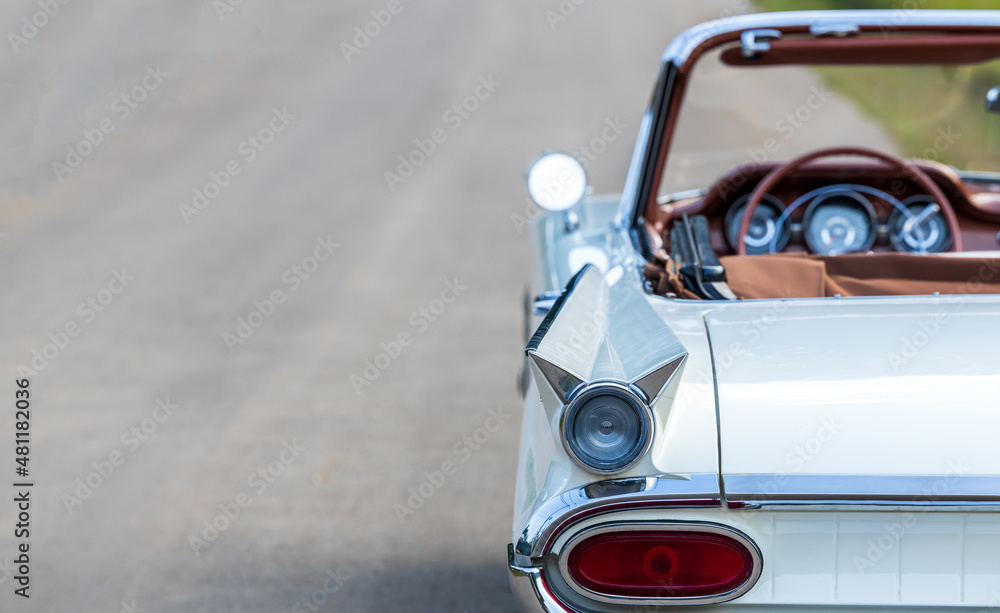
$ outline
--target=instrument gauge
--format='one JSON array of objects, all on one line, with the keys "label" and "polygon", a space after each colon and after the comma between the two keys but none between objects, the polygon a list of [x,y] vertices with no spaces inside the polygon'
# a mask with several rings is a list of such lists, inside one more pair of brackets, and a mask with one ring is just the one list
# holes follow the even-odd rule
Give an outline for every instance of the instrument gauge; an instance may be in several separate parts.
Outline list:
[{"label": "instrument gauge", "polygon": [[811,252],[822,255],[837,255],[851,253],[866,252],[873,246],[877,235],[878,222],[876,214],[870,202],[860,194],[852,190],[842,190],[828,193],[815,198],[806,210],[804,224],[806,242]]},{"label": "instrument gauge", "polygon": [[[772,242],[776,253],[782,251],[791,239],[791,232],[787,220],[778,223],[785,210],[784,203],[767,193],[759,204],[754,213],[745,241],[748,255],[770,254]],[[734,250],[738,250],[740,227],[743,221],[746,205],[749,199],[749,194],[740,197],[730,208],[725,219],[727,240]]]},{"label": "instrument gauge", "polygon": [[908,214],[897,208],[890,217],[889,226],[890,240],[895,250],[904,253],[918,253],[922,254],[946,252],[951,246],[952,237],[940,206],[929,196],[922,195],[909,198],[903,202]]}]

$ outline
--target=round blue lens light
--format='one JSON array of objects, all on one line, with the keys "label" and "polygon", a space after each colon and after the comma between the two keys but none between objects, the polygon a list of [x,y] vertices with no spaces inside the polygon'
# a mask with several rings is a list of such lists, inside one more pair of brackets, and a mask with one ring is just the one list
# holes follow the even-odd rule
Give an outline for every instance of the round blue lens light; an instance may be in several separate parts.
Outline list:
[{"label": "round blue lens light", "polygon": [[595,387],[585,391],[570,404],[564,425],[565,440],[569,453],[589,471],[606,474],[623,471],[635,463],[646,452],[651,436],[651,426],[647,408],[639,399],[624,389],[611,385]]}]

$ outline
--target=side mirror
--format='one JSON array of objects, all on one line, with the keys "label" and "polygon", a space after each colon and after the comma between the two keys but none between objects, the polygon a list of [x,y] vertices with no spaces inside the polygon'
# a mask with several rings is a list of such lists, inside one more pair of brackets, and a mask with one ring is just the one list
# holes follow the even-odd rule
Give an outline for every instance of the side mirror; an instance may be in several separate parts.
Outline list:
[{"label": "side mirror", "polygon": [[546,152],[532,163],[527,173],[527,185],[530,196],[537,205],[545,210],[559,212],[568,210],[582,201],[587,192],[587,179],[585,170],[579,161],[567,153],[561,152]]},{"label": "side mirror", "polygon": [[993,113],[1000,113],[1000,86],[996,86],[989,90],[986,96],[986,110]]}]

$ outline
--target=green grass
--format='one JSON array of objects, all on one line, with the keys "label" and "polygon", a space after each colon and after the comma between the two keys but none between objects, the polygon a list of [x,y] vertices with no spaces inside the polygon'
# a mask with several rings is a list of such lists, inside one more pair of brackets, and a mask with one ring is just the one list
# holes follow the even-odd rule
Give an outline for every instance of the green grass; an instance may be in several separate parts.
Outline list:
[{"label": "green grass", "polygon": [[[883,125],[899,144],[905,156],[935,159],[964,169],[997,170],[997,161],[1000,150],[1000,115],[985,113],[984,108],[985,93],[992,87],[1000,84],[1000,61],[981,65],[956,67],[910,66],[847,67],[818,67],[814,68],[830,86],[855,102],[864,114]],[[932,0],[758,0],[757,5],[769,10],[847,9],[879,8],[908,10],[913,8],[984,9],[1000,8],[999,0],[972,0],[954,1]],[[933,148],[940,131],[960,134],[959,138],[945,148]]]}]

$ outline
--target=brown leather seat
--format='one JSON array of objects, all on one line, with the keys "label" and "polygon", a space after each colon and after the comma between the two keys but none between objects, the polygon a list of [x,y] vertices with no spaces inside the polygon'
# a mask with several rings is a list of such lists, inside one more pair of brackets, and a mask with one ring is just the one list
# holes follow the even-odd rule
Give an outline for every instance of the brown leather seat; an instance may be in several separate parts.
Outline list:
[{"label": "brown leather seat", "polygon": [[785,254],[754,256],[729,256],[721,258],[731,288],[739,298],[752,299],[807,297],[912,295],[947,294],[1000,294],[1000,259],[917,255],[894,253],[820,256],[801,254]]}]

